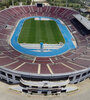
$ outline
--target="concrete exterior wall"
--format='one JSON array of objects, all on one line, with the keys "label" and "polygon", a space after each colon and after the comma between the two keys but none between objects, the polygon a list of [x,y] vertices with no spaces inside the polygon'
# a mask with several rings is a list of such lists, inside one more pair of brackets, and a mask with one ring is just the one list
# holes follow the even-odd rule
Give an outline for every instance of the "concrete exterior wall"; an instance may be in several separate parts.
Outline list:
[{"label": "concrete exterior wall", "polygon": [[[60,80],[63,80],[64,74],[62,75],[58,75],[54,76],[56,75],[51,76],[47,75],[48,76],[38,75],[36,73],[36,75],[24,73],[10,70],[2,68],[0,68],[0,78],[1,80],[5,80],[7,83],[11,83],[15,84],[16,83],[20,83],[21,76],[25,75],[26,77],[30,77],[30,79],[33,79],[34,77],[34,80],[37,79],[35,80],[40,79],[40,80],[44,79],[42,80],[46,79],[51,80],[49,79],[53,80],[51,79],[56,80],[60,78],[62,79]],[[65,78],[66,76],[70,81],[71,84],[78,83],[84,80],[85,80],[85,79],[90,77],[90,69],[86,69],[84,70],[79,72],[73,73],[73,72],[65,74]]]}]

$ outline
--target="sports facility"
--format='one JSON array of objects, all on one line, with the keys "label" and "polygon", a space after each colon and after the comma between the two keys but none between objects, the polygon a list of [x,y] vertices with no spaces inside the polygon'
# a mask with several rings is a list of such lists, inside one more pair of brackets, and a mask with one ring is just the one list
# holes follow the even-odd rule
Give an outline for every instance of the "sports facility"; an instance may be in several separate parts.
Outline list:
[{"label": "sports facility", "polygon": [[36,4],[38,5],[31,5],[17,6],[5,9],[0,11],[0,20],[1,26],[3,23],[3,25],[0,29],[0,78],[10,84],[17,84],[19,85],[15,87],[12,89],[31,94],[59,94],[64,92],[68,92],[72,91],[77,90],[77,87],[70,85],[72,84],[76,84],[90,77],[90,45],[90,38],[89,31],[90,33],[90,28],[88,20],[84,17],[79,14],[79,12],[73,9],[65,7],[47,6],[40,4]]},{"label": "sports facility", "polygon": [[21,43],[40,43],[41,42],[49,44],[58,44],[60,42],[66,43],[65,42],[60,30],[59,29],[59,28],[56,23],[55,21],[50,20],[46,19],[48,20],[43,19],[42,21],[42,19],[40,20],[38,19],[36,20],[33,18],[26,20],[23,25],[22,29],[19,36],[18,42]]},{"label": "sports facility", "polygon": [[[72,37],[74,41],[74,38],[67,28],[61,21],[54,18],[47,17],[33,16],[35,17],[31,17],[25,18],[21,20],[20,21],[15,31],[14,32],[13,36],[11,38],[11,45],[17,50],[18,50],[23,53],[35,56],[44,57],[59,55],[64,53],[65,52],[66,52],[71,49],[74,49],[76,45],[75,45],[76,43],[72,41]],[[35,19],[39,19],[39,23],[37,20],[32,22],[33,25],[34,23],[34,27],[27,24],[28,22],[30,24],[29,20],[30,21],[31,21]],[[41,41],[44,44],[43,49],[44,50],[41,50],[40,45]],[[43,27],[40,27],[40,23],[43,23],[42,20],[42,19],[46,20],[42,26]],[[27,25],[31,28],[29,30],[27,26]],[[46,27],[44,25],[48,23],[47,25]],[[39,24],[39,25],[36,26],[36,24]],[[41,28],[39,30],[38,26],[39,27]],[[44,33],[42,32],[43,30],[44,32]],[[48,21],[49,19],[49,22],[47,22]],[[46,28],[47,27],[48,26],[48,28]],[[66,35],[67,33],[67,37]]]}]

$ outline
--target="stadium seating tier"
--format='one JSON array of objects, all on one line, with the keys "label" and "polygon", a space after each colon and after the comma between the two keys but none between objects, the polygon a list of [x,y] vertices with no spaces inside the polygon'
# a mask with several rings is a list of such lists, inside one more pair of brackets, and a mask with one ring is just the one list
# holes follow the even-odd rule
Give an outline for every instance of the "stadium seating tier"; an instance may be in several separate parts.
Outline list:
[{"label": "stadium seating tier", "polygon": [[[79,71],[88,68],[90,64],[90,49],[88,46],[88,39],[87,41],[88,36],[82,36],[73,25],[70,20],[73,18],[73,14],[77,14],[78,12],[72,9],[65,8],[61,7],[56,7],[46,6],[38,8],[39,7],[33,6],[23,6],[19,7],[16,7],[10,8],[0,11],[0,66],[2,67],[10,70],[23,72],[28,73],[34,73],[38,75],[43,74],[47,75],[50,74],[59,74]],[[68,29],[70,29],[71,32],[75,38],[77,42],[78,47],[74,50],[68,51],[67,53],[53,57],[42,58],[38,57],[34,57],[29,55],[29,56],[22,54],[11,47],[9,40],[10,37],[13,31],[16,26],[17,22],[22,18],[28,17],[31,16],[42,16],[53,17],[61,20],[67,25]],[[6,29],[5,27],[6,25],[10,25],[14,27],[11,29]]]}]

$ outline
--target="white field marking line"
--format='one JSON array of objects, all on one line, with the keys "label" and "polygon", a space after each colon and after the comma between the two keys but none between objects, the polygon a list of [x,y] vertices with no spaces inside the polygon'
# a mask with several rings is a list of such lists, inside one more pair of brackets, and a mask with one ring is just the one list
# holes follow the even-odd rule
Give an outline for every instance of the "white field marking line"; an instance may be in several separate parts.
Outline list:
[{"label": "white field marking line", "polygon": [[19,61],[17,61],[4,65],[4,67],[6,67],[15,63]]},{"label": "white field marking line", "polygon": [[16,70],[23,66],[26,62],[23,63],[12,70]]},{"label": "white field marking line", "polygon": [[66,67],[75,71],[78,71],[76,69],[72,68],[69,66],[63,63],[60,63]]},{"label": "white field marking line", "polygon": [[49,58],[52,63],[54,64],[53,60],[50,58]]},{"label": "white field marking line", "polygon": [[87,68],[81,65],[76,64],[68,61],[68,63],[70,63],[74,65],[78,66],[82,68]]},{"label": "white field marking line", "polygon": [[53,74],[53,72],[50,67],[48,63],[47,66],[47,67],[51,74]]},{"label": "white field marking line", "polygon": [[[27,43],[29,44],[25,43],[20,43],[21,46],[25,48],[32,49],[40,49],[40,44],[31,44]],[[43,49],[46,49],[44,50],[49,49],[57,49],[62,47],[64,45],[56,44],[44,44],[43,47]]]},{"label": "white field marking line", "polygon": [[36,59],[36,57],[35,57],[32,63],[35,63]]},{"label": "white field marking line", "polygon": [[77,58],[79,59],[86,60],[90,61],[90,59],[84,58]]},{"label": "white field marking line", "polygon": [[41,64],[38,64],[38,74],[40,74],[41,68]]}]

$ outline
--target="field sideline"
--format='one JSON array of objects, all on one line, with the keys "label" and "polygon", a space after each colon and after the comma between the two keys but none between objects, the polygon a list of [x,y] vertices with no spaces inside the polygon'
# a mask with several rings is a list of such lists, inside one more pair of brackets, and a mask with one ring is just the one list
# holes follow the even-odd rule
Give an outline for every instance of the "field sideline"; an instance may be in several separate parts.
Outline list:
[{"label": "field sideline", "polygon": [[51,44],[56,44],[60,42],[66,43],[65,42],[65,41],[63,37],[61,32],[60,32],[59,28],[56,23],[55,21],[50,20],[46,21],[42,20],[43,21],[39,20],[34,20],[34,18],[32,18],[27,20],[24,22],[24,23],[19,36],[18,41],[20,43],[40,43],[41,42]]}]

